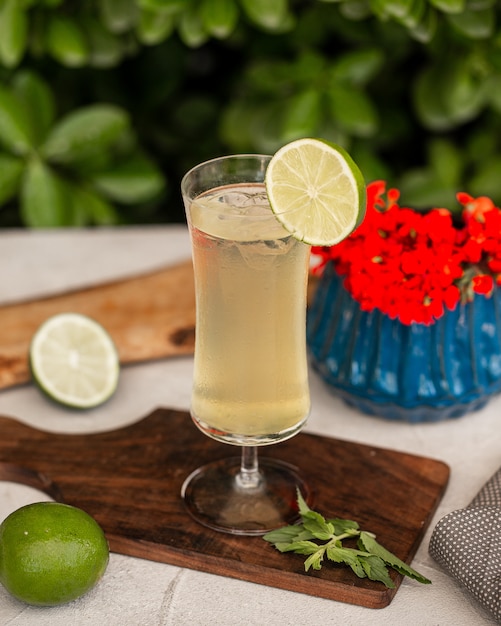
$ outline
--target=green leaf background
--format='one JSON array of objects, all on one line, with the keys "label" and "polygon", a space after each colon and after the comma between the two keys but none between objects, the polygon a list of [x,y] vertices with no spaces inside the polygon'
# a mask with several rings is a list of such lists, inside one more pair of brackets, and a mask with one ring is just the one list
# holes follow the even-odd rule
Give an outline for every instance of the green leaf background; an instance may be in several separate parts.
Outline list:
[{"label": "green leaf background", "polygon": [[[455,209],[457,191],[489,195],[501,205],[501,189],[497,181],[501,154],[501,4],[495,0],[129,0],[74,2],[70,0],[0,0],[0,201],[0,226],[50,226],[125,223],[185,222],[178,184],[184,172],[196,163],[223,154],[242,152],[272,153],[287,141],[303,136],[319,136],[343,145],[358,162],[367,182],[382,177],[401,190],[404,204],[424,209],[439,205]],[[53,196],[56,205],[51,209],[45,200]],[[62,196],[78,198],[61,202]],[[35,201],[37,185],[41,201]]]}]

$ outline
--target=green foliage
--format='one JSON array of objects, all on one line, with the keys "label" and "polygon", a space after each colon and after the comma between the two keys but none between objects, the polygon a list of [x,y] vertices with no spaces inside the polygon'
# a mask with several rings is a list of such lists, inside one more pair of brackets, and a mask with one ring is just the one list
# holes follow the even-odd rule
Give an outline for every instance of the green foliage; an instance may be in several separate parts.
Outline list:
[{"label": "green foliage", "polygon": [[116,223],[120,220],[112,201],[131,203],[145,201],[161,192],[164,182],[156,166],[138,151],[132,132],[127,112],[113,105],[96,104],[76,109],[58,119],[53,95],[45,81],[34,73],[23,71],[15,74],[10,85],[0,88],[0,167],[0,204],[4,204],[15,196],[19,197],[21,219],[25,225],[33,227],[62,226]]},{"label": "green foliage", "polygon": [[501,189],[497,183],[501,154],[501,6],[493,0],[0,0],[0,225],[54,226],[127,222],[179,221],[184,219],[178,189],[183,171],[204,159],[236,151],[272,152],[286,142],[302,136],[320,136],[345,146],[360,165],[366,180],[383,177],[402,190],[402,202],[424,208],[433,205],[453,206],[456,191],[490,195],[501,204]]}]

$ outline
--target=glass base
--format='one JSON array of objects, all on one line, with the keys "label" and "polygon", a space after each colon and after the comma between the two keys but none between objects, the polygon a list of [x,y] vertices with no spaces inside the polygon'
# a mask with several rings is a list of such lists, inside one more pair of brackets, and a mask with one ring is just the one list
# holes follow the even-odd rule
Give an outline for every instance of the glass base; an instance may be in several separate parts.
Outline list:
[{"label": "glass base", "polygon": [[286,440],[298,434],[304,426],[307,416],[289,428],[276,432],[252,435],[225,431],[216,429],[192,413],[191,416],[196,426],[206,435],[215,440],[228,444],[242,446],[263,446],[275,444]]},{"label": "glass base", "polygon": [[257,482],[241,471],[241,458],[231,457],[205,465],[192,472],[185,481],[182,488],[182,496],[189,512],[196,521],[212,529],[233,534],[246,535],[262,535],[269,531],[282,526],[295,523],[299,518],[297,506],[297,489],[299,489],[306,502],[310,504],[311,496],[309,488],[295,467],[286,463],[268,458],[259,458],[259,472]]}]

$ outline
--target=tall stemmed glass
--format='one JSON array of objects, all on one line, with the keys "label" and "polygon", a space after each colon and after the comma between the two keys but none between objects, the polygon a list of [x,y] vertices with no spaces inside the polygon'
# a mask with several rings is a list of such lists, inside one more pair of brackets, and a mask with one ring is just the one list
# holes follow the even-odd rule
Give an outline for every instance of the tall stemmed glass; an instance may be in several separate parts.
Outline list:
[{"label": "tall stemmed glass", "polygon": [[205,526],[235,534],[258,535],[295,520],[297,513],[295,506],[297,487],[307,499],[309,490],[296,467],[270,458],[258,458],[258,447],[278,443],[298,433],[308,416],[310,405],[307,369],[305,326],[309,247],[290,236],[271,212],[264,186],[265,171],[271,157],[259,155],[237,155],[215,159],[196,166],[184,176],[181,186],[191,238],[196,292],[196,334],[191,415],[197,426],[209,437],[241,447],[241,458],[231,456],[196,469],[185,481],[181,492],[190,514]]}]

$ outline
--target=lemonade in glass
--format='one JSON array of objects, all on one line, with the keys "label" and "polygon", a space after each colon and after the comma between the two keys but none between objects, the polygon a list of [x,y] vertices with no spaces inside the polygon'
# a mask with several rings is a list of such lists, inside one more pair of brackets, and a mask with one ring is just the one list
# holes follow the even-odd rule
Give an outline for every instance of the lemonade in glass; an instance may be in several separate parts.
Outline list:
[{"label": "lemonade in glass", "polygon": [[303,138],[281,147],[273,156],[241,155],[222,157],[196,166],[184,176],[181,186],[192,243],[196,299],[196,333],[191,414],[196,425],[209,437],[241,448],[241,456],[218,459],[193,471],[183,484],[182,495],[188,510],[196,520],[214,529],[237,534],[261,534],[293,522],[298,518],[297,497],[298,489],[308,505],[311,492],[297,467],[268,457],[258,459],[257,448],[293,437],[304,425],[310,410],[306,347],[306,298],[310,245],[329,246],[341,241],[360,223],[365,211],[365,184],[359,168],[343,148],[323,140]]},{"label": "lemonade in glass", "polygon": [[190,206],[193,256],[198,308],[192,415],[199,426],[206,434],[222,441],[244,445],[262,445],[275,442],[295,434],[302,426],[308,414],[310,405],[304,334],[309,247],[293,238],[280,224],[271,213],[263,183],[224,186],[201,195]]},{"label": "lemonade in glass", "polygon": [[[183,178],[182,189],[191,236],[196,296],[196,334],[191,415],[196,424],[205,434],[222,442],[241,446],[242,456],[238,463],[233,457],[195,471],[182,489],[190,513],[208,526],[240,534],[260,534],[291,520],[290,502],[295,502],[296,486],[308,490],[294,468],[270,459],[257,460],[257,447],[282,441],[296,434],[304,424],[310,409],[305,331],[309,246],[292,237],[277,220],[270,208],[264,184],[264,176],[270,156],[243,155],[220,158],[197,166]],[[286,512],[274,493],[278,482],[278,491],[288,499]]]}]

